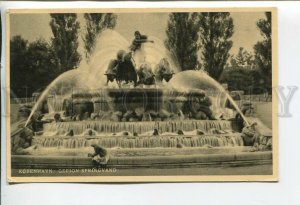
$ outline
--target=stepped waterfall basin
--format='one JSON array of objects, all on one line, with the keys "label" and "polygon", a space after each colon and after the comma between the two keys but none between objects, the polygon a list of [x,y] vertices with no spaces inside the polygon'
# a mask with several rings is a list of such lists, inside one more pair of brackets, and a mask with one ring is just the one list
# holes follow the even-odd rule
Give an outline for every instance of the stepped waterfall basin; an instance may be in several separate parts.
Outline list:
[{"label": "stepped waterfall basin", "polygon": [[[128,50],[128,41],[115,31],[104,31],[99,40],[100,47],[96,47],[88,66],[84,65],[78,69],[65,72],[54,80],[41,94],[19,131],[12,130],[12,138],[22,135],[31,136],[29,146],[23,147],[14,147],[12,142],[12,167],[17,169],[22,168],[34,168],[49,169],[88,167],[117,167],[121,169],[135,169],[134,173],[141,174],[147,169],[155,169],[152,174],[159,175],[159,169],[180,169],[180,167],[188,167],[192,170],[185,174],[195,174],[200,166],[211,166],[215,168],[227,166],[253,166],[270,164],[272,157],[272,131],[258,119],[246,117],[240,108],[225,89],[205,72],[200,70],[181,71],[172,59],[159,39],[155,39],[155,44],[143,44],[141,48],[136,50]],[[246,136],[252,130],[260,136],[254,141]],[[99,154],[100,158],[104,158],[105,164],[98,157],[97,149],[105,150],[105,156]],[[108,37],[117,41],[105,41]],[[128,173],[120,171],[120,175]],[[216,172],[205,174],[216,174]],[[175,175],[181,172],[177,171]]]},{"label": "stepped waterfall basin", "polygon": [[[37,129],[32,139],[31,146],[15,154],[16,168],[24,167],[26,156],[32,163],[31,168],[50,168],[61,167],[65,168],[88,167],[94,167],[92,159],[87,156],[94,151],[93,145],[106,148],[109,158],[106,167],[118,167],[127,170],[133,167],[146,167],[150,169],[156,167],[174,169],[174,167],[192,167],[222,164],[232,164],[226,166],[245,166],[244,163],[250,163],[252,154],[256,162],[253,164],[259,163],[268,164],[271,156],[268,150],[254,150],[252,146],[245,146],[242,130],[245,123],[244,119],[235,117],[240,116],[238,111],[225,107],[226,103],[214,99],[215,93],[210,97],[202,90],[192,90],[188,93],[178,90],[168,90],[169,88],[142,88],[104,88],[96,90],[74,92],[66,98],[62,96],[49,97],[43,104],[51,112],[43,114],[39,121],[32,119],[30,124]],[[45,158],[46,162],[40,162],[41,158]],[[261,122],[258,127],[262,127],[266,130]],[[220,107],[213,111],[212,107]],[[84,159],[88,162],[79,161]]]}]

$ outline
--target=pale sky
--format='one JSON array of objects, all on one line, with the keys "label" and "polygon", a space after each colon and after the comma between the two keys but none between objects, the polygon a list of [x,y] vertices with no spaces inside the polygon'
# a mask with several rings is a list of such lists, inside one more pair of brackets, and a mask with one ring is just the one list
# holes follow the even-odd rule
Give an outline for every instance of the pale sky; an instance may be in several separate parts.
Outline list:
[{"label": "pale sky", "polygon": [[[165,41],[166,37],[165,32],[168,20],[168,13],[151,13],[137,14],[123,13],[118,15],[117,25],[115,29],[128,40],[132,40],[134,31],[138,30],[142,33],[150,36],[154,36]],[[256,22],[260,19],[265,17],[263,12],[232,12],[231,15],[234,21],[235,31],[233,37],[232,36],[233,44],[230,53],[235,55],[238,51],[239,47],[244,47],[247,51],[253,52],[253,46],[257,41],[262,39],[259,31],[256,26]],[[49,14],[12,14],[10,18],[11,20],[11,36],[20,35],[25,39],[31,42],[39,38],[43,38],[48,41],[53,36],[49,25],[50,19]],[[78,14],[78,19],[81,26],[81,32],[84,28],[84,21],[83,14]],[[82,40],[80,36],[79,40],[80,44],[79,51],[83,51]]]}]

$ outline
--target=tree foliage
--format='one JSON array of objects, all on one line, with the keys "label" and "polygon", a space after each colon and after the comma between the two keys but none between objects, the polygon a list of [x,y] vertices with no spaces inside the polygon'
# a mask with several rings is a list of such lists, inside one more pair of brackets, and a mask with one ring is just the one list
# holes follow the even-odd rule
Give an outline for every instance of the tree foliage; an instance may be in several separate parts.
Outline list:
[{"label": "tree foliage", "polygon": [[56,76],[57,70],[57,65],[55,61],[53,61],[53,53],[50,45],[43,39],[39,39],[31,43],[21,38],[21,36],[16,36],[11,39],[10,44],[10,73],[11,93],[19,97],[29,97],[35,91],[41,88],[46,87]]},{"label": "tree foliage", "polygon": [[239,50],[238,54],[234,55],[233,54],[230,58],[230,67],[235,68],[248,68],[253,69],[255,65],[254,56],[249,52],[242,47],[240,47]]},{"label": "tree foliage", "polygon": [[29,79],[30,76],[26,69],[26,57],[28,45],[28,41],[25,40],[20,37],[22,36],[14,36],[10,41],[10,84],[11,94],[14,94],[18,96],[22,96],[22,94],[26,92],[24,86],[28,86],[29,83],[31,79]]},{"label": "tree foliage", "polygon": [[101,13],[85,13],[84,16],[86,24],[85,33],[83,37],[85,51],[86,59],[89,60],[89,58],[95,46],[97,36],[104,30],[108,28],[113,29],[116,25],[117,20],[117,16],[115,14],[109,13],[105,14]]},{"label": "tree foliage", "polygon": [[78,32],[80,28],[79,22],[77,20],[77,15],[73,13],[67,13],[65,14],[50,14],[51,18],[50,24],[53,35],[52,41],[52,45],[56,60],[58,62],[58,66],[61,73],[66,71],[72,69],[76,68],[80,63],[81,57],[77,50],[79,45],[78,40]]},{"label": "tree foliage", "polygon": [[200,47],[198,41],[199,36],[198,34],[199,30],[198,17],[198,13],[172,13],[169,15],[169,19],[166,32],[167,36],[167,40],[165,42],[167,49],[170,50],[174,58],[178,63],[182,71],[183,70],[188,70],[192,69],[192,70],[197,68],[199,64],[197,54]]},{"label": "tree foliage", "polygon": [[230,64],[227,65],[220,77],[220,81],[227,84],[229,90],[242,90],[246,93],[255,93],[259,94],[261,93],[265,93],[266,91],[265,87],[261,84],[262,78],[259,70],[256,66],[256,62],[253,55],[245,49],[241,47],[236,55],[232,55],[230,59]]},{"label": "tree foliage", "polygon": [[264,93],[264,87],[261,87],[259,83],[260,75],[258,70],[256,69],[250,69],[239,67],[236,68],[231,68],[225,69],[220,77],[220,82],[222,83],[226,83],[228,86],[228,90],[232,91],[235,90],[243,90],[246,94],[250,92]]},{"label": "tree foliage", "polygon": [[39,39],[29,44],[27,51],[27,57],[28,69],[33,71],[35,81],[31,83],[36,89],[40,88],[45,87],[55,78],[59,75],[57,67],[57,63],[54,58],[54,54],[51,45],[50,45],[43,39]]},{"label": "tree foliage", "polygon": [[205,12],[200,14],[199,24],[200,26],[200,38],[202,49],[202,53],[203,67],[208,73],[212,77],[217,80],[218,80],[226,64],[229,57],[229,52],[231,48],[233,43],[230,39],[234,33],[234,29],[233,20],[228,12]]},{"label": "tree foliage", "polygon": [[261,19],[257,22],[257,26],[260,31],[262,36],[263,36],[263,40],[256,43],[254,47],[255,57],[255,61],[256,59],[257,66],[260,70],[265,82],[264,82],[267,87],[271,88],[272,84],[272,29],[272,25],[271,12],[266,12],[265,14],[266,18],[265,19]]}]

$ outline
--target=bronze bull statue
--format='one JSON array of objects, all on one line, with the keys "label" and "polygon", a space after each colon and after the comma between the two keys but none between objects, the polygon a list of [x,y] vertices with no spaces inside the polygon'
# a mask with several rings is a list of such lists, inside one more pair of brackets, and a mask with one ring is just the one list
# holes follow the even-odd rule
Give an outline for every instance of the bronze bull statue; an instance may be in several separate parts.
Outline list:
[{"label": "bronze bull statue", "polygon": [[155,70],[154,72],[155,76],[157,82],[162,82],[164,79],[167,83],[173,77],[174,73],[174,71],[172,70],[170,65],[167,59],[166,58],[162,58],[158,64],[156,65]]},{"label": "bronze bull statue", "polygon": [[107,83],[116,80],[120,88],[121,82],[125,81],[125,83],[134,82],[135,87],[137,84],[137,73],[134,65],[132,61],[132,56],[131,52],[127,53],[123,50],[120,50],[117,55],[117,59],[111,60],[108,66],[107,70],[105,74],[107,77]]},{"label": "bronze bull statue", "polygon": [[150,85],[154,85],[155,83],[155,77],[154,73],[153,73],[150,65],[146,63],[143,63],[140,67],[138,71],[137,72],[139,79],[138,84]]}]

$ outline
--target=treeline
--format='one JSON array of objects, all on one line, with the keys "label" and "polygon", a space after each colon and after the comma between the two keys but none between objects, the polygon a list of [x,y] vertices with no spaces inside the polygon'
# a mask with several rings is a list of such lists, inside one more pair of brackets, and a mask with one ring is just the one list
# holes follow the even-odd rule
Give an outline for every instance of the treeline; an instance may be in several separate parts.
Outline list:
[{"label": "treeline", "polygon": [[[238,90],[243,91],[247,94],[260,94],[268,92],[270,87],[265,79],[267,79],[268,75],[264,74],[259,66],[259,62],[257,62],[257,58],[251,53],[247,51],[242,47],[240,47],[238,53],[235,55],[231,55],[220,77],[220,83],[226,83],[228,86],[228,90]],[[270,76],[271,78],[271,73]]]},{"label": "treeline", "polygon": [[[167,37],[165,44],[182,70],[199,69],[205,70],[210,76],[223,83],[227,83],[230,90],[243,90],[247,92],[253,86],[265,88],[270,92],[272,83],[272,57],[271,40],[272,36],[271,29],[271,12],[265,13],[266,17],[257,21],[257,27],[260,31],[263,37],[262,41],[256,43],[254,47],[254,54],[249,53],[242,48],[237,55],[233,56],[229,54],[233,44],[231,39],[234,32],[234,22],[229,12],[203,12],[201,13],[170,13],[166,33]],[[109,14],[88,13],[84,14],[85,23],[83,28],[81,28],[76,14],[72,13],[66,14],[50,14],[51,19],[49,23],[53,36],[48,43],[43,38],[30,43],[19,36],[14,36],[10,42],[10,74],[11,92],[14,97],[27,97],[31,96],[33,92],[43,89],[59,75],[68,70],[77,68],[82,58],[78,51],[79,37],[84,41],[85,57],[88,62],[94,50],[97,36],[104,30],[108,28],[113,29],[117,24],[117,15],[108,13]],[[84,33],[80,37],[80,29]]]},{"label": "treeline", "polygon": [[167,38],[165,42],[166,46],[172,53],[179,66],[183,70],[201,69],[205,71],[212,77],[222,83],[227,83],[230,90],[243,90],[247,92],[251,89],[259,93],[267,91],[270,92],[272,84],[272,53],[271,44],[272,40],[271,25],[271,12],[265,12],[265,18],[258,21],[257,26],[263,36],[263,40],[256,43],[254,47],[254,54],[249,53],[240,47],[239,53],[234,56],[230,56],[229,52],[232,47],[233,43],[231,39],[234,33],[234,27],[233,20],[229,12],[205,12],[203,13],[170,13],[169,18],[168,25],[166,30]]},{"label": "treeline", "polygon": [[[43,39],[39,39],[31,43],[19,36],[14,36],[10,42],[10,84],[12,97],[30,97],[33,92],[42,90],[59,75],[65,71],[77,68],[82,58],[78,51],[80,28],[80,24],[77,17],[77,14],[71,13],[65,14],[50,14],[51,19],[49,23],[53,36],[49,42]],[[84,14],[85,26],[83,29],[84,33],[81,37],[82,37],[84,44],[86,58],[88,59],[94,48],[97,35],[107,28],[114,28],[116,24],[116,15],[112,14],[98,14]]]}]

